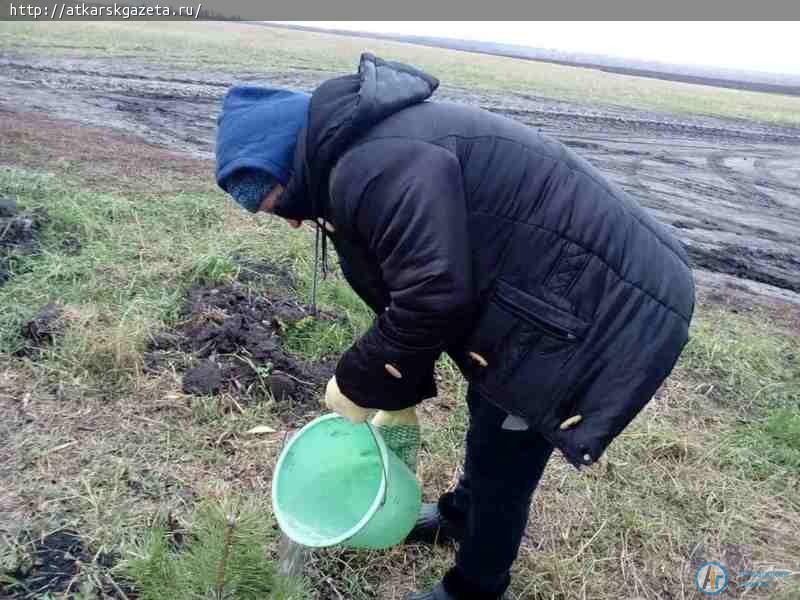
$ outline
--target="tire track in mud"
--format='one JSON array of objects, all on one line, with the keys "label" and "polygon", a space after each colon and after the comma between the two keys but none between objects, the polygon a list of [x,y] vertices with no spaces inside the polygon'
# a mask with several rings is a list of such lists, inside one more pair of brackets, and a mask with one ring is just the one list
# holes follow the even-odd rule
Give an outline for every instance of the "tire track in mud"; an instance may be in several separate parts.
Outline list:
[{"label": "tire track in mud", "polygon": [[[11,75],[18,84],[34,84],[33,89],[27,90],[25,99],[41,110],[68,118],[78,118],[94,125],[109,126],[137,134],[151,141],[208,158],[213,151],[215,121],[212,114],[232,80],[197,77],[174,77],[156,73],[117,72],[86,68],[65,68],[54,65],[33,65],[12,61],[5,61],[0,64],[0,75]],[[66,106],[60,107],[49,97],[56,88],[59,92],[59,100]]]},{"label": "tire track in mud", "polygon": [[131,73],[111,73],[94,70],[61,68],[44,65],[34,65],[5,60],[0,62],[0,68],[6,68],[27,71],[74,76],[96,77],[106,79],[112,78],[125,80],[148,81],[154,81],[166,83],[226,88],[232,85],[233,81],[215,81],[179,78],[174,78]]},{"label": "tire track in mud", "polygon": [[645,156],[636,156],[629,166],[628,171],[629,177],[631,177],[637,190],[640,190],[646,192],[648,188],[643,182],[640,176],[641,166],[645,159]]},{"label": "tire track in mud", "polygon": [[800,294],[800,282],[796,276],[800,269],[800,260],[796,254],[792,253],[755,249],[744,246],[726,245],[719,248],[709,248],[698,246],[687,246],[686,250],[694,267],[732,275],[742,279],[747,279],[795,292]]},{"label": "tire track in mud", "polygon": [[708,156],[707,161],[709,168],[715,173],[725,180],[730,182],[739,192],[742,197],[753,203],[766,208],[775,208],[783,206],[770,196],[755,187],[752,183],[745,180],[734,170],[725,164],[725,160],[732,157],[729,153],[723,152],[715,152]]},{"label": "tire track in mud", "polygon": [[[213,106],[217,104],[218,98],[203,98],[199,96],[194,97],[192,102],[187,102],[183,99],[167,95],[150,96],[121,94],[95,96],[93,104],[99,108],[109,109],[119,113],[127,114],[129,118],[152,132],[159,132],[164,139],[176,138],[202,152],[209,154],[213,151],[213,139],[216,123],[211,114]],[[199,109],[205,105],[205,110]]]},{"label": "tire track in mud", "polygon": [[[227,89],[237,83],[273,83],[295,87],[298,82],[304,87],[310,87],[311,76],[307,73],[301,75],[237,73],[236,78],[224,73],[201,73],[196,76],[179,75],[160,66],[117,61],[38,59],[32,62],[21,59],[7,60],[0,59],[0,80],[6,79],[6,89],[17,95],[10,98],[12,104],[21,104],[65,118],[80,120],[93,125],[114,127],[139,135],[148,140],[204,158],[210,158],[213,153],[214,135],[216,124],[215,114]],[[47,95],[57,89],[62,106]],[[5,94],[0,89],[0,103]]]},{"label": "tire track in mud", "polygon": [[[754,162],[754,166],[760,178],[755,182],[759,184],[763,181],[765,185],[783,190],[795,194],[800,195],[800,185],[795,186],[787,183],[782,179],[773,173],[767,164],[770,159],[764,158],[757,158]],[[793,178],[800,182],[800,167],[793,172]]]},{"label": "tire track in mud", "polygon": [[[755,186],[779,190],[785,193],[793,191],[790,186],[775,185],[776,175],[758,173],[753,164],[755,160],[740,162],[744,171],[738,171],[728,165],[725,161],[742,161],[742,151],[709,148],[685,147],[676,150],[671,146],[659,149],[644,143],[645,151],[640,150],[618,149],[619,140],[607,140],[606,144],[590,141],[566,139],[565,144],[587,152],[587,158],[602,170],[620,175],[619,183],[645,206],[657,212],[661,219],[674,227],[695,267],[729,275],[794,292],[800,292],[800,263],[797,250],[798,237],[782,230],[775,217],[786,217],[800,224],[800,213]],[[757,148],[752,154],[766,158],[768,154]]]},{"label": "tire track in mud", "polygon": [[[800,130],[785,133],[767,130],[751,130],[733,127],[729,128],[678,121],[660,120],[644,117],[589,114],[577,111],[541,110],[532,110],[505,108],[482,104],[481,107],[491,112],[514,118],[532,126],[540,125],[543,120],[568,119],[580,124],[617,129],[646,129],[654,133],[663,133],[704,139],[711,138],[747,140],[795,144],[800,144]],[[530,121],[532,117],[536,119],[535,123]]]}]

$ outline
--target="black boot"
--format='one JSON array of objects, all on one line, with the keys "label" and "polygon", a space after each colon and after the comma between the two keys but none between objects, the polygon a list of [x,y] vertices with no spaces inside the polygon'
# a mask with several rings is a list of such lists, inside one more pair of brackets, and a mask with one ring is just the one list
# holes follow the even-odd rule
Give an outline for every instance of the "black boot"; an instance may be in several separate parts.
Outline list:
[{"label": "black boot", "polygon": [[497,583],[494,593],[487,593],[479,590],[474,583],[470,583],[456,565],[446,573],[441,583],[437,584],[433,589],[427,592],[417,592],[408,594],[404,600],[506,600],[505,592],[510,582],[508,574]]},{"label": "black boot", "polygon": [[441,583],[436,585],[433,589],[427,592],[416,592],[407,594],[404,600],[454,600],[456,599],[447,592]]},{"label": "black boot", "polygon": [[508,596],[502,595],[500,596],[473,592],[456,586],[456,591],[450,592],[445,588],[444,583],[448,581],[448,576],[446,576],[444,582],[437,584],[432,590],[425,592],[415,592],[407,594],[404,600],[506,600]]},{"label": "black boot", "polygon": [[443,545],[457,543],[463,536],[463,531],[461,527],[444,518],[441,514],[437,503],[423,503],[418,519],[414,527],[405,540],[406,544],[422,543]]}]

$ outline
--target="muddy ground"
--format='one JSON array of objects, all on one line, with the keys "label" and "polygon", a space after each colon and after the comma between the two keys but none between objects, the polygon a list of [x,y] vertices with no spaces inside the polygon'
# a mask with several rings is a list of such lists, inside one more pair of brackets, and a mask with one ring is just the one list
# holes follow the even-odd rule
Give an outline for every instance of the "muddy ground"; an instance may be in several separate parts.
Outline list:
[{"label": "muddy ground", "polygon": [[[614,106],[591,106],[551,100],[528,94],[492,94],[443,85],[436,98],[473,104],[527,123],[572,147],[647,207],[685,243],[698,275],[701,291],[720,298],[762,296],[780,302],[800,303],[800,129],[739,120],[649,112]],[[212,157],[216,113],[227,86],[237,82],[262,83],[309,91],[331,74],[306,69],[283,73],[240,73],[190,72],[123,60],[33,58],[0,52],[0,114],[36,111],[55,119],[69,119],[82,124],[113,128],[118,133],[133,134],[166,149],[180,151],[200,160]]]},{"label": "muddy ground", "polygon": [[183,393],[200,396],[227,394],[246,402],[255,398],[274,399],[278,406],[277,412],[286,416],[316,398],[322,386],[334,373],[333,361],[303,361],[285,351],[283,336],[305,319],[332,320],[333,316],[319,312],[313,318],[308,308],[290,299],[255,293],[237,282],[231,285],[212,287],[197,287],[191,290],[180,320],[174,329],[154,336],[145,355],[146,368],[157,371],[167,367],[182,372]]},{"label": "muddy ground", "polygon": [[44,306],[29,320],[21,326],[20,335],[21,344],[15,353],[18,356],[37,358],[43,350],[52,345],[63,332],[64,324],[64,317],[63,310],[56,303],[49,303]]},{"label": "muddy ground", "polygon": [[[92,565],[110,567],[116,562],[116,557],[103,554],[93,556],[86,548],[78,533],[68,529],[54,531],[44,536],[28,536],[20,539],[14,555],[14,563],[8,570],[11,579],[0,592],[0,597],[18,600],[33,600],[39,598],[49,598],[54,594],[63,594],[68,597],[74,597],[77,590],[76,580],[80,570]],[[122,586],[104,574],[95,576],[96,585],[95,591],[102,591],[103,597],[121,600],[135,598],[133,591],[124,584]]]},{"label": "muddy ground", "polygon": [[0,286],[7,282],[14,274],[14,259],[19,256],[34,253],[38,248],[39,233],[46,220],[46,213],[40,210],[34,211],[27,211],[17,205],[14,198],[0,198]]}]

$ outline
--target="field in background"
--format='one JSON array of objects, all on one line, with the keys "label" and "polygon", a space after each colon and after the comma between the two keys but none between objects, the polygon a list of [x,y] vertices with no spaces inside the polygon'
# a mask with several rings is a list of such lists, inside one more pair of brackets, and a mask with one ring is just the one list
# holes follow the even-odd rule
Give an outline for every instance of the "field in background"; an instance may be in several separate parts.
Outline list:
[{"label": "field in background", "polygon": [[[290,231],[269,217],[254,218],[235,208],[210,182],[213,165],[98,128],[80,127],[32,113],[0,116],[25,121],[2,151],[0,198],[14,197],[27,211],[43,210],[37,250],[12,258],[9,281],[0,288],[0,577],[8,584],[36,536],[66,528],[79,534],[86,552],[65,585],[80,598],[122,598],[110,581],[131,598],[136,596],[122,566],[139,553],[155,522],[179,532],[190,527],[199,503],[237,499],[259,508],[270,522],[269,487],[274,459],[286,434],[320,413],[315,403],[286,405],[257,386],[242,393],[200,396],[183,393],[184,353],[153,365],[153,340],[181,325],[189,290],[207,288],[304,302],[310,282],[311,234]],[[704,301],[691,330],[692,339],[676,371],[654,401],[610,449],[607,461],[580,474],[556,456],[548,468],[536,499],[511,593],[514,599],[696,598],[693,571],[706,560],[720,561],[735,575],[745,570],[800,569],[800,349],[796,315],[758,307],[726,309]],[[35,25],[0,24],[3,48],[84,54],[216,69],[350,69],[362,42],[302,33],[308,45],[282,43],[281,30],[245,28],[230,42],[230,25],[210,25],[207,36],[185,24],[53,24],[45,39]],[[452,560],[451,550],[411,547],[372,553],[321,551],[310,557],[304,591],[275,598],[392,599],[438,579]],[[386,43],[394,55],[442,70],[460,84],[607,101],[629,78],[506,59],[479,57],[464,65],[464,54]],[[440,397],[422,406],[425,440],[420,475],[431,500],[454,483],[458,474],[465,426],[464,383],[445,360],[439,368]],[[335,358],[370,321],[369,312],[336,274],[322,284],[321,306],[336,319],[298,320],[282,329],[281,342],[297,359],[318,363]],[[761,118],[780,97],[650,81],[638,86],[625,103],[654,102],[644,108],[695,109],[685,91],[709,93],[714,109]],[[34,349],[27,324],[51,302],[62,310],[52,340]],[[730,596],[797,599],[800,583],[796,576],[770,582],[768,589],[738,588]],[[277,535],[268,538],[269,555],[275,558]],[[789,118],[795,103],[774,114]]]},{"label": "field in background", "polygon": [[800,125],[800,98],[638,78],[586,69],[377,40],[368,40],[261,26],[224,23],[146,23],[140,22],[74,23],[7,23],[0,23],[0,46],[10,51],[30,52],[40,48],[60,54],[166,63],[176,67],[215,69],[225,71],[275,71],[306,70],[338,72],[351,70],[365,47],[379,56],[388,56],[429,69],[451,84],[469,89],[510,91],[558,99],[644,109],[759,120],[784,125]]}]

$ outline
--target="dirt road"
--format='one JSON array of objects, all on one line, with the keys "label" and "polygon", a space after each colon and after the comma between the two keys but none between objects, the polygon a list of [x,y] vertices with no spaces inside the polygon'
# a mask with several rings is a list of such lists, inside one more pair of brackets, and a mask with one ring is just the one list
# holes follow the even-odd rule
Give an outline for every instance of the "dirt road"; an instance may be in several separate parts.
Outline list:
[{"label": "dirt road", "polygon": [[[800,303],[800,129],[774,126],[749,121],[647,112],[612,106],[589,106],[550,100],[526,94],[490,94],[442,85],[437,99],[470,103],[527,123],[575,149],[669,225],[686,245],[703,287],[722,297],[731,294],[752,295]],[[130,132],[158,145],[206,158],[212,156],[216,114],[225,89],[235,82],[289,87],[309,91],[331,74],[306,70],[287,73],[227,73],[178,71],[117,58],[112,60],[46,59],[0,54],[0,111],[42,111],[51,117]]]}]

